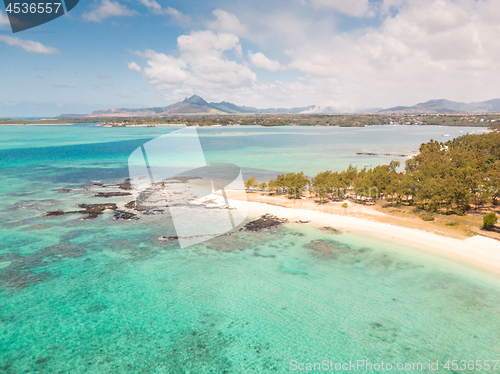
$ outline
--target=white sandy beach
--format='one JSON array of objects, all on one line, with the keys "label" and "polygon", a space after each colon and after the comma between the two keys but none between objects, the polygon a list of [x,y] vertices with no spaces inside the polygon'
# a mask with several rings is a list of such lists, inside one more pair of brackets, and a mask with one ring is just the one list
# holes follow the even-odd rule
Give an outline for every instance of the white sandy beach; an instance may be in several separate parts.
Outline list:
[{"label": "white sandy beach", "polygon": [[488,269],[500,274],[500,241],[480,236],[476,236],[465,239],[458,239],[416,229],[403,227],[385,223],[377,222],[364,218],[360,218],[347,215],[339,215],[310,210],[288,208],[262,203],[230,200],[231,206],[243,208],[243,204],[247,204],[248,212],[252,215],[260,215],[268,213],[281,218],[286,218],[291,222],[302,220],[310,221],[309,225],[321,225],[355,232],[381,239],[395,242],[429,251],[470,264]]}]

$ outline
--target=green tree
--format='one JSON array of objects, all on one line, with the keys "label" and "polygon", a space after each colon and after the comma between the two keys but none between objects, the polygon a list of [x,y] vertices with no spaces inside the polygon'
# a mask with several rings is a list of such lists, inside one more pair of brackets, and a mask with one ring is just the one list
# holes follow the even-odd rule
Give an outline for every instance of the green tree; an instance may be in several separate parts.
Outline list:
[{"label": "green tree", "polygon": [[289,198],[294,197],[292,198],[299,199],[302,195],[302,191],[305,191],[306,186],[310,185],[310,182],[303,172],[298,173],[287,173],[284,177],[284,186],[286,189]]},{"label": "green tree", "polygon": [[313,189],[315,196],[320,198],[320,203],[323,203],[324,199],[326,199],[328,193],[332,193],[333,189],[333,180],[332,171],[322,172],[317,174],[311,181],[311,185]]},{"label": "green tree", "polygon": [[254,188],[258,186],[258,182],[255,181],[256,177],[255,175],[248,179],[244,182],[245,186],[246,189],[250,189]]},{"label": "green tree", "polygon": [[483,227],[486,229],[490,229],[497,223],[498,219],[494,211],[483,216]]}]

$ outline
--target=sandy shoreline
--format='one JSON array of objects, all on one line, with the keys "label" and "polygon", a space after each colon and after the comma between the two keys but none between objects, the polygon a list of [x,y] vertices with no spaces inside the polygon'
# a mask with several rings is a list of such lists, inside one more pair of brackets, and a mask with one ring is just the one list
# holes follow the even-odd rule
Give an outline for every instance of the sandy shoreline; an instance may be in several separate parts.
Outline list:
[{"label": "sandy shoreline", "polygon": [[[438,254],[467,264],[481,267],[500,274],[500,241],[482,236],[476,236],[465,238],[459,238],[440,235],[435,233],[413,228],[398,226],[390,223],[380,222],[364,217],[358,217],[346,214],[342,215],[327,213],[319,211],[278,206],[259,202],[231,200],[231,204],[237,208],[247,204],[248,212],[253,215],[261,215],[267,213],[283,218],[287,218],[291,223],[300,220],[311,221],[306,224],[323,227],[326,226],[358,233],[380,239],[398,243]],[[388,216],[383,213],[377,212],[381,217]]]}]

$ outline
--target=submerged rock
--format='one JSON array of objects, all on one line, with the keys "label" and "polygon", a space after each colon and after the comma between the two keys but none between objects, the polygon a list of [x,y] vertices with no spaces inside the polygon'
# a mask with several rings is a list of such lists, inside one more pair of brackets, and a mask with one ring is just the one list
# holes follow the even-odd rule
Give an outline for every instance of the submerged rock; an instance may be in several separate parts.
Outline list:
[{"label": "submerged rock", "polygon": [[284,218],[279,218],[270,214],[265,214],[260,218],[254,221],[252,221],[244,225],[245,226],[239,230],[242,231],[247,231],[258,232],[263,230],[275,228],[279,226],[284,223],[288,222],[288,219]]},{"label": "submerged rock", "polygon": [[97,218],[98,215],[102,214],[105,210],[109,209],[112,210],[116,210],[118,206],[114,203],[104,203],[102,204],[79,204],[78,206],[84,210],[74,212],[76,213],[87,214],[87,217],[84,217],[84,219],[92,219]]},{"label": "submerged rock", "polygon": [[158,238],[158,241],[177,241],[182,239],[185,240],[193,239],[198,238],[209,238],[209,239],[213,238],[226,236],[230,236],[234,234],[234,232],[229,232],[218,235],[212,234],[205,234],[189,236],[184,237],[174,236],[167,236],[163,235]]},{"label": "submerged rock", "polygon": [[79,204],[78,207],[83,209],[78,211],[71,211],[65,212],[61,210],[50,211],[45,215],[46,217],[59,216],[70,214],[84,214],[88,215],[83,219],[92,219],[96,218],[100,214],[101,214],[106,210],[117,210],[117,205],[114,203],[105,203],[101,204]]},{"label": "submerged rock", "polygon": [[336,259],[339,255],[352,254],[350,247],[342,243],[334,241],[320,240],[314,240],[309,243],[303,246],[308,249],[313,253],[318,256],[326,258]]},{"label": "submerged rock", "polygon": [[116,210],[113,217],[113,220],[124,220],[128,221],[133,220],[137,220],[139,219],[136,214],[129,212],[128,212],[121,210]]},{"label": "submerged rock", "polygon": [[51,211],[47,212],[45,216],[47,217],[58,216],[65,215],[65,212],[61,210],[54,210],[56,211]]},{"label": "submerged rock", "polygon": [[58,277],[58,275],[54,275],[47,271],[43,272],[38,272],[28,271],[13,269],[7,269],[0,273],[0,283],[6,286],[17,290],[21,290],[25,288],[30,286],[39,284],[44,282]]},{"label": "submerged rock", "polygon": [[128,196],[132,194],[128,192],[124,192],[118,191],[116,192],[98,192],[94,194],[94,196],[99,197],[113,197],[124,196]]},{"label": "submerged rock", "polygon": [[158,241],[175,241],[179,240],[179,237],[177,236],[165,236],[163,235],[158,238]]},{"label": "submerged rock", "polygon": [[125,204],[125,208],[130,209],[135,209],[136,207],[136,201],[134,200],[132,201],[131,201]]},{"label": "submerged rock", "polygon": [[88,252],[79,245],[67,243],[60,243],[55,245],[47,247],[37,252],[22,256],[17,253],[6,253],[0,255],[0,263],[7,262],[7,266],[0,268],[0,285],[2,285],[19,290],[29,286],[38,284],[59,276],[48,271],[39,271],[49,265],[63,261],[64,258],[76,258],[85,256]]},{"label": "submerged rock", "polygon": [[116,210],[118,206],[114,203],[103,203],[101,204],[79,204],[78,206],[85,210],[79,211],[77,212],[80,213],[101,213],[106,210],[108,209],[112,210]]},{"label": "submerged rock", "polygon": [[342,234],[342,230],[327,226],[326,226],[322,228],[323,230],[333,234]]},{"label": "submerged rock", "polygon": [[127,190],[132,190],[132,186],[130,182],[130,178],[128,178],[122,183],[118,184],[118,186],[120,189]]},{"label": "submerged rock", "polygon": [[133,220],[138,220],[139,218],[136,213],[123,210],[119,210],[115,203],[105,203],[101,204],[80,204],[77,206],[83,210],[69,211],[65,212],[61,210],[50,211],[45,214],[45,217],[63,216],[69,214],[81,214],[85,215],[83,218],[84,220],[95,219],[106,210],[111,210],[115,211],[113,216],[113,220],[124,220],[128,221]]},{"label": "submerged rock", "polygon": [[95,312],[99,312],[105,310],[107,307],[104,305],[96,305],[87,309],[87,312],[90,313]]}]

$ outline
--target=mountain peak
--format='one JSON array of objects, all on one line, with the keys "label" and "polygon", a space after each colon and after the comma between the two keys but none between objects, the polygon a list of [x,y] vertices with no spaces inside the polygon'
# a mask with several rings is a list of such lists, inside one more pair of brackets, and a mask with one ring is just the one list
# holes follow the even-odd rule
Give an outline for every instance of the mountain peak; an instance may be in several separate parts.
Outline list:
[{"label": "mountain peak", "polygon": [[208,104],[204,99],[199,96],[195,94],[195,95],[192,96],[188,98],[185,98],[183,102],[185,103],[197,105],[208,105]]},{"label": "mountain peak", "polygon": [[386,114],[390,113],[411,114],[447,114],[470,113],[495,113],[500,112],[500,99],[495,99],[482,102],[473,102],[471,103],[457,102],[444,99],[434,99],[413,106],[397,107],[386,109],[379,112]]}]

